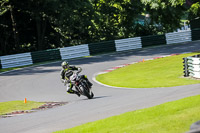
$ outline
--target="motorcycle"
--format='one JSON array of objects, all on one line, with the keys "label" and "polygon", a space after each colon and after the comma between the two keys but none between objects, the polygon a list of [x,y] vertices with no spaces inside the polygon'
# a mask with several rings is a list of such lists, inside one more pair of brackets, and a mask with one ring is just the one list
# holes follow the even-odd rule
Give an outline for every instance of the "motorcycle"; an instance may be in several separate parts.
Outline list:
[{"label": "motorcycle", "polygon": [[74,85],[76,90],[77,90],[79,94],[85,96],[89,99],[91,99],[95,96],[94,95],[91,89],[91,88],[88,83],[84,77],[84,75],[79,75],[79,73],[77,73],[73,72],[73,74],[70,78],[70,81],[71,79],[73,85]]}]

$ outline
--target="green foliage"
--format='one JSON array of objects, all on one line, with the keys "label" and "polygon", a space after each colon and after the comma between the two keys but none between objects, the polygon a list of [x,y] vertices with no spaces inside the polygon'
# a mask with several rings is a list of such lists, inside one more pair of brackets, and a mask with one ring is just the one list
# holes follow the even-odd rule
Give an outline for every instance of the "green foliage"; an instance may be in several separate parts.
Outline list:
[{"label": "green foliage", "polygon": [[196,3],[192,4],[189,10],[189,18],[190,20],[195,18],[200,17],[200,2],[196,0]]},{"label": "green foliage", "polygon": [[96,35],[94,33],[96,29],[94,28],[96,28],[93,22],[95,14],[94,15],[94,10],[90,2],[87,0],[83,2],[82,2],[79,0],[75,0],[71,1],[66,1],[61,3],[57,11],[57,17],[55,22],[56,26],[54,27],[56,31],[60,33],[65,39],[66,44],[63,45],[66,46],[68,44],[72,45],[83,44],[88,42],[94,39]]},{"label": "green foliage", "polygon": [[[169,0],[171,1],[163,0],[151,0],[153,1],[145,0],[121,0],[123,1],[115,0],[108,0],[110,1],[102,0],[69,0],[65,1],[61,0],[44,0],[40,1],[36,0],[0,0],[0,50],[1,48],[0,55],[4,55],[11,54],[34,51],[56,48],[95,42],[140,36],[160,34],[173,31],[180,27],[180,20],[184,14],[185,17],[187,7],[184,4],[184,0]],[[194,18],[199,15],[199,0],[190,0],[194,4],[188,9],[189,17]],[[150,14],[150,17],[145,17],[146,13]]]},{"label": "green foliage", "polygon": [[44,103],[29,101],[28,100],[26,104],[25,105],[24,101],[11,101],[7,102],[0,102],[0,115],[7,114],[5,113],[10,113],[14,111],[21,111],[30,110],[34,108],[36,108],[44,104]]},{"label": "green foliage", "polygon": [[1,4],[0,9],[0,16],[7,12],[7,11],[9,7],[7,6],[6,5],[7,2],[8,4],[9,0],[0,0],[0,6]]},{"label": "green foliage", "polygon": [[52,27],[53,21],[51,18],[53,18],[54,6],[56,4],[54,0],[49,1],[34,1],[36,0],[27,1],[21,0],[19,1],[10,0],[5,3],[4,2],[4,7],[12,7],[12,13],[11,10],[7,10],[7,12],[2,13],[0,21],[0,37],[1,35],[0,43],[1,51],[0,55],[11,54],[15,53],[28,52],[32,51],[45,49],[58,47],[60,42],[60,35],[55,32]]},{"label": "green foliage", "polygon": [[121,38],[125,38],[137,36],[134,31],[135,27],[135,23],[133,22],[136,22],[141,14],[142,14],[143,9],[142,4],[140,1],[141,0],[130,0],[118,1],[114,0],[106,1],[99,1],[95,0],[93,3],[94,9],[97,15],[98,19],[95,19],[94,23],[95,22],[97,26],[99,37],[100,35],[100,40],[111,40]]},{"label": "green foliage", "polygon": [[142,1],[146,6],[146,11],[149,15],[150,13],[150,20],[149,24],[151,25],[155,25],[155,24],[159,25],[160,29],[160,32],[164,33],[168,32],[172,32],[178,29],[176,28],[182,26],[179,24],[181,24],[180,22],[182,18],[185,14],[186,10],[185,6],[183,6],[183,1],[181,0],[175,1],[177,0],[169,0],[171,1],[165,0],[155,0],[151,1],[147,0],[142,0]]},{"label": "green foliage", "polygon": [[[176,19],[180,19],[181,16],[185,14],[188,14],[188,19],[190,19],[190,20],[200,16],[200,1],[198,0],[166,0],[142,0],[142,1],[144,4],[149,6],[151,10],[154,10],[159,11],[160,14],[162,15],[163,14],[164,16],[163,12],[171,16],[166,17],[170,19],[168,20],[175,19],[172,17],[179,17]],[[162,10],[159,9],[164,9],[161,13],[160,11]],[[148,8],[147,11],[150,11]],[[173,22],[177,22],[175,21],[170,21]],[[169,10],[166,10],[167,9]],[[159,16],[158,17],[159,19]]]}]

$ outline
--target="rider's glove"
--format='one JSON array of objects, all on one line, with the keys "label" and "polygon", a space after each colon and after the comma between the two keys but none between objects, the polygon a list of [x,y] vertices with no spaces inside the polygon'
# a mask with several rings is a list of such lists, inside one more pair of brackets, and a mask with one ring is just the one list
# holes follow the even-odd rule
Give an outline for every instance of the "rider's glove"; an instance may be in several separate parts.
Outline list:
[{"label": "rider's glove", "polygon": [[63,80],[64,86],[67,84],[67,81],[65,80]]},{"label": "rider's glove", "polygon": [[78,67],[78,73],[77,71],[78,75],[82,70],[82,68],[80,67]]}]

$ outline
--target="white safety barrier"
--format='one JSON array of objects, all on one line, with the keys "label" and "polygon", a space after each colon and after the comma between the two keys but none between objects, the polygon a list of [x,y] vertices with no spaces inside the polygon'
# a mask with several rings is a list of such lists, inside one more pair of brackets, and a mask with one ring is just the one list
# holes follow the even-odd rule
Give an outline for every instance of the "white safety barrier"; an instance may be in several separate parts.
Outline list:
[{"label": "white safety barrier", "polygon": [[0,56],[0,57],[2,68],[8,68],[22,66],[29,65],[33,64],[32,60],[31,53],[24,53],[20,54],[17,54],[4,56]]},{"label": "white safety barrier", "polygon": [[170,33],[166,33],[165,36],[166,34],[166,38],[167,44],[180,43],[192,41],[191,32],[189,29],[188,31],[176,32]]},{"label": "white safety barrier", "polygon": [[188,57],[187,58],[188,62],[187,60],[188,63],[189,75],[190,76],[197,78],[200,78],[200,56],[199,58],[200,54],[199,56],[197,54],[196,56]]},{"label": "white safety barrier", "polygon": [[142,48],[141,37],[136,37],[134,38],[129,38],[125,39],[115,40],[116,51],[122,51],[135,49]]},{"label": "white safety barrier", "polygon": [[61,58],[62,60],[67,59],[69,59],[81,57],[88,56],[90,55],[89,50],[88,44],[84,44],[82,45],[74,46],[62,48],[60,48]]}]

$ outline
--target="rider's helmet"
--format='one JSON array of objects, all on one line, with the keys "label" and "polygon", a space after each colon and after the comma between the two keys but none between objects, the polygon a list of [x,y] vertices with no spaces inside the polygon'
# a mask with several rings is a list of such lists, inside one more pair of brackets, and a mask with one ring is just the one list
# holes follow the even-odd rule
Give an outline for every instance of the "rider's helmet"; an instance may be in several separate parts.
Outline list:
[{"label": "rider's helmet", "polygon": [[61,63],[61,65],[63,69],[67,69],[69,66],[68,62],[64,61]]}]

